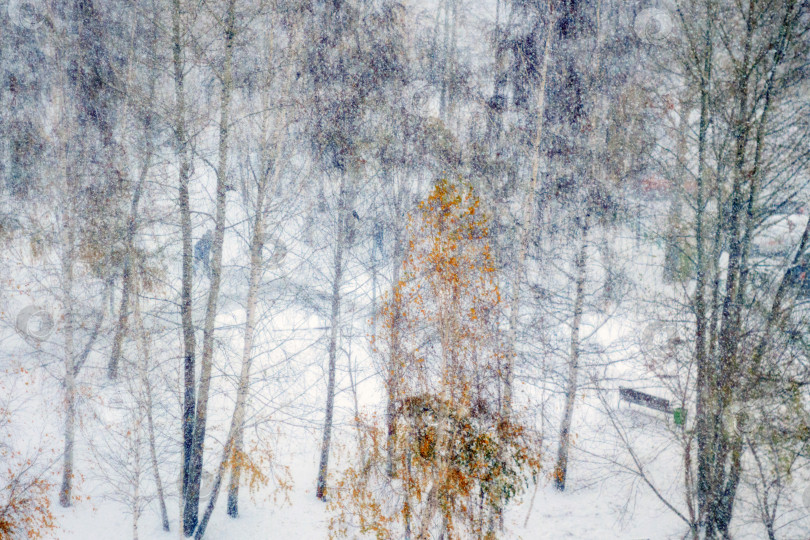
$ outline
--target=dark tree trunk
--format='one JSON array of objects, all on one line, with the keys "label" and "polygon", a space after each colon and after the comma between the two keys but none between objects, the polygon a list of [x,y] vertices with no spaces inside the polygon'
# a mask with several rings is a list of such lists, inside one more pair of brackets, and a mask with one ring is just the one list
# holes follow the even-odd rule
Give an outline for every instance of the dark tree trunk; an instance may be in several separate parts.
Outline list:
[{"label": "dark tree trunk", "polygon": [[570,435],[578,382],[580,339],[580,329],[583,312],[585,282],[586,278],[589,223],[589,214],[585,214],[581,230],[582,237],[580,251],[576,261],[576,288],[574,308],[574,315],[571,332],[571,350],[569,360],[569,367],[568,380],[565,393],[565,405],[563,418],[561,424],[557,461],[555,467],[554,475],[555,487],[562,492],[565,488],[569,453]]},{"label": "dark tree trunk", "polygon": [[333,419],[336,369],[337,345],[339,330],[341,299],[340,289],[342,278],[347,221],[352,218],[347,216],[346,201],[345,176],[342,174],[338,208],[338,234],[335,246],[333,267],[334,275],[332,285],[331,313],[330,322],[331,327],[328,354],[328,378],[323,435],[316,490],[316,497],[322,500],[326,500],[328,467]]},{"label": "dark tree trunk", "polygon": [[[182,481],[181,506],[188,499],[189,477],[191,470],[191,455],[194,426],[195,404],[195,357],[196,339],[192,316],[192,231],[189,192],[189,181],[191,162],[186,130],[183,47],[181,31],[181,0],[173,0],[172,11],[173,61],[175,92],[175,132],[179,165],[179,196],[180,224],[182,239],[181,304],[180,308],[183,334],[183,386],[184,390],[182,420],[183,443],[182,456]],[[188,537],[192,532],[195,524],[184,522],[184,532]]]},{"label": "dark tree trunk", "polygon": [[230,104],[233,87],[232,72],[233,43],[235,35],[235,0],[228,1],[223,31],[225,47],[222,76],[221,101],[216,196],[215,224],[211,254],[211,266],[210,287],[207,301],[203,334],[203,345],[200,380],[197,397],[190,456],[189,470],[183,520],[185,536],[191,536],[196,528],[198,521],[200,487],[207,418],[207,414],[214,350],[214,326],[221,282],[222,256],[224,238],[229,140],[229,122]]}]

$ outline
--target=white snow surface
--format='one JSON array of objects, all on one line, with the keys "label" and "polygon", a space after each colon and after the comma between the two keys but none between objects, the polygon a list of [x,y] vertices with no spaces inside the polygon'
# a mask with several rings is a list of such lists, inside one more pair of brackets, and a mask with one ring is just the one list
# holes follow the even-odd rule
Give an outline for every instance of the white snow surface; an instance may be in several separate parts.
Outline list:
[{"label": "white snow surface", "polygon": [[[646,339],[671,331],[635,312],[604,320],[592,313],[584,321],[583,333],[608,353],[601,394],[584,378],[574,417],[574,437],[566,492],[557,492],[549,478],[557,448],[554,436],[559,412],[552,401],[544,459],[544,472],[535,490],[533,485],[508,509],[501,538],[529,539],[659,540],[684,538],[686,524],[660,499],[665,499],[677,511],[685,514],[681,454],[671,434],[674,427],[667,415],[618,402],[618,386],[627,385],[666,397],[668,389],[652,376],[631,344],[634,336]],[[254,414],[278,431],[261,433],[274,455],[273,466],[288,469],[292,487],[285,495],[275,481],[253,495],[242,487],[239,518],[233,519],[225,514],[226,493],[223,488],[205,538],[210,539],[327,539],[331,510],[314,495],[321,433],[319,422],[324,397],[323,346],[312,346],[323,334],[322,319],[295,311],[278,313],[267,332],[287,333],[296,328],[295,337],[285,338],[283,350],[270,350],[258,359],[253,370],[257,392],[273,388],[269,382],[275,375],[290,377],[282,390],[267,399],[267,405],[253,404]],[[109,479],[124,472],[106,468],[92,457],[89,445],[98,442],[93,422],[113,423],[127,417],[127,401],[120,387],[98,380],[98,395],[87,399],[79,406],[80,422],[76,451],[76,505],[65,510],[58,505],[55,489],[52,507],[58,527],[49,540],[121,540],[133,537],[132,515]],[[25,396],[24,425],[15,435],[21,442],[39,429],[52,432],[54,482],[59,478],[61,439],[60,388],[46,368],[28,385],[16,385],[14,390]],[[179,446],[162,445],[162,470],[172,531],[162,532],[157,500],[149,500],[138,522],[139,539],[180,539],[176,477]],[[233,406],[233,388],[228,379],[235,376],[239,358],[218,359],[228,377],[213,386],[205,467],[211,469],[221,450],[221,443]],[[355,437],[351,422],[353,404],[346,374],[339,374],[330,476],[333,482],[350,462]],[[810,482],[798,474],[781,504],[787,509],[779,538],[805,540],[810,522],[810,508],[803,506],[802,497]],[[362,411],[381,410],[382,396],[361,335],[355,335],[353,358],[360,358],[359,400]],[[764,538],[764,531],[750,503],[751,494],[741,493],[734,524],[736,540]],[[644,294],[662,287],[660,279],[647,269],[660,263],[661,250],[649,245],[648,252],[636,257],[631,274]],[[235,305],[222,310],[217,323],[223,325],[222,339],[232,339],[232,351],[241,343],[242,308]],[[179,439],[178,411],[167,411],[159,421],[163,442]],[[622,441],[629,441],[644,466],[652,487],[631,471],[633,462]],[[9,350],[31,346],[12,335],[2,342]],[[631,233],[625,231],[626,239],[617,238],[618,249],[636,249]],[[152,494],[151,473],[144,455],[144,492]],[[537,398],[538,388],[523,384],[523,399]],[[285,375],[292,354],[302,369]],[[616,425],[611,422],[606,411],[615,411]],[[30,362],[31,354],[19,361]]]}]

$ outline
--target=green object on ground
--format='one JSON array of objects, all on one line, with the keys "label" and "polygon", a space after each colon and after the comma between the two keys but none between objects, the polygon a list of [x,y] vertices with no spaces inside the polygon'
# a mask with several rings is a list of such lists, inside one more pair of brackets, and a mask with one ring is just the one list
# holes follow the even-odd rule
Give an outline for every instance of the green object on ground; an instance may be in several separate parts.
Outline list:
[{"label": "green object on ground", "polygon": [[679,426],[683,426],[685,423],[686,413],[683,408],[676,408],[673,412],[674,423]]}]

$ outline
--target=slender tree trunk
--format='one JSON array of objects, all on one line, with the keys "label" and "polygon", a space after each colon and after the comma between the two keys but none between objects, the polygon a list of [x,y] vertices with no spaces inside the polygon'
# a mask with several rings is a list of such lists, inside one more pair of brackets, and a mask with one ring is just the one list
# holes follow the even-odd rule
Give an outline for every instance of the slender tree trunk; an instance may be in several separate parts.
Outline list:
[{"label": "slender tree trunk", "polygon": [[346,201],[345,176],[342,174],[338,208],[338,233],[334,251],[332,293],[330,325],[330,336],[328,354],[328,379],[323,436],[316,490],[316,497],[325,501],[327,492],[327,479],[333,417],[335,387],[337,347],[340,319],[341,297],[340,291],[342,279],[347,222]]},{"label": "slender tree trunk", "polygon": [[[147,423],[147,434],[151,464],[159,502],[163,530],[168,532],[170,528],[165,499],[165,494],[159,468],[157,456],[153,412],[152,391],[147,369],[150,357],[149,348],[150,339],[146,334],[140,310],[140,299],[136,296],[134,303],[133,315],[139,352],[138,368]],[[125,305],[124,310],[129,308]]]},{"label": "slender tree trunk", "polygon": [[[264,174],[257,187],[257,199],[255,211],[253,236],[251,242],[250,270],[246,309],[246,317],[241,370],[233,421],[235,432],[233,445],[238,458],[233,461],[228,491],[227,514],[234,518],[238,516],[238,494],[241,471],[241,461],[239,457],[243,451],[243,431],[245,415],[245,408],[249,392],[250,370],[252,362],[252,350],[254,337],[257,299],[262,267],[262,252],[264,245],[264,219],[266,195],[268,187],[268,177]],[[276,140],[273,161],[273,173],[269,183],[271,189],[277,185],[282,168],[280,162],[282,149],[286,138],[286,108],[282,112],[279,126],[283,130]],[[263,161],[267,164],[264,170],[269,170],[270,156],[265,155]],[[292,74],[290,69],[287,74],[288,82]],[[263,131],[267,131],[267,122],[264,122]],[[264,110],[270,110],[266,103]]]},{"label": "slender tree trunk", "polygon": [[447,116],[448,86],[447,80],[448,76],[449,53],[450,15],[450,5],[451,0],[444,0],[442,8],[444,17],[443,28],[443,36],[441,77],[440,88],[440,98],[439,109],[440,119],[447,124]]},{"label": "slender tree trunk", "polygon": [[[65,326],[64,330],[65,348],[65,376],[64,380],[65,400],[65,444],[63,456],[63,473],[59,499],[61,507],[71,506],[74,459],[76,408],[76,379],[98,336],[103,320],[104,309],[100,310],[93,330],[81,354],[76,354],[75,332],[76,326],[73,292],[76,257],[76,247],[73,212],[76,208],[72,202],[68,202],[63,217],[62,289]],[[69,180],[69,193],[73,193],[73,186]]]},{"label": "slender tree trunk", "polygon": [[73,279],[73,262],[74,252],[73,245],[72,218],[67,218],[64,226],[68,228],[67,237],[67,252],[63,255],[64,259],[63,263],[65,308],[65,351],[65,377],[64,381],[65,401],[65,426],[62,482],[59,497],[60,505],[64,507],[71,507],[73,471],[73,454],[75,438],[76,388],[74,365],[74,334],[75,328],[72,293]]},{"label": "slender tree trunk", "polygon": [[[246,319],[243,344],[242,364],[237,392],[237,399],[232,421],[235,426],[234,447],[236,458],[233,463],[228,492],[227,514],[232,517],[238,517],[238,492],[241,470],[241,461],[240,456],[243,451],[243,427],[245,415],[245,406],[249,392],[250,370],[252,362],[252,350],[255,328],[255,317],[257,301],[257,294],[260,281],[264,232],[264,195],[266,180],[260,183],[253,232],[251,243],[250,270],[246,309]],[[277,151],[275,169],[279,169]]]},{"label": "slender tree trunk", "polygon": [[[711,409],[711,381],[713,373],[710,364],[712,355],[707,354],[707,333],[714,333],[714,324],[709,324],[706,307],[707,263],[704,233],[706,178],[706,157],[709,120],[710,90],[713,58],[712,47],[712,21],[707,20],[704,41],[704,58],[700,73],[700,122],[698,138],[697,202],[695,211],[696,229],[696,286],[694,307],[696,320],[695,357],[697,368],[696,391],[696,430],[698,471],[697,476],[698,522],[702,523],[706,514],[708,499],[710,460],[707,445],[710,431]],[[718,291],[719,283],[716,279],[714,293]]]},{"label": "slender tree trunk", "polygon": [[141,490],[141,474],[142,470],[141,459],[141,448],[142,442],[141,437],[141,433],[143,414],[143,405],[139,405],[136,419],[134,427],[133,456],[133,474],[134,488],[132,504],[132,516],[133,540],[138,540],[138,522],[140,518]]},{"label": "slender tree trunk", "polygon": [[399,286],[403,252],[402,230],[397,226],[394,241],[394,263],[391,299],[393,312],[390,334],[390,356],[386,383],[387,395],[386,413],[387,433],[387,457],[386,472],[389,477],[393,477],[396,472],[396,401],[398,397],[398,385],[402,362],[400,346],[401,298]]},{"label": "slender tree trunk", "polygon": [[132,286],[132,256],[134,235],[137,228],[136,223],[140,199],[145,181],[151,162],[151,145],[148,141],[148,149],[138,182],[133,195],[127,228],[126,247],[126,252],[122,280],[122,293],[119,312],[119,318],[113,340],[113,348],[108,365],[108,378],[117,379],[118,366],[129,317],[128,307],[130,302],[130,293]]},{"label": "slender tree trunk", "polygon": [[576,293],[574,307],[574,315],[571,332],[571,347],[568,380],[565,395],[566,399],[563,417],[561,424],[557,461],[554,474],[555,487],[562,492],[565,488],[570,440],[570,432],[577,390],[578,381],[580,342],[580,329],[583,312],[584,296],[584,288],[586,277],[589,222],[590,217],[587,212],[583,219],[582,230],[582,241],[579,254],[576,260]]},{"label": "slender tree trunk", "polygon": [[549,23],[544,43],[543,58],[539,84],[536,90],[537,96],[537,122],[533,144],[532,171],[530,181],[525,193],[522,208],[522,222],[518,224],[517,231],[518,236],[517,240],[518,250],[512,283],[512,293],[509,311],[509,326],[507,336],[507,351],[504,373],[503,416],[508,419],[511,414],[513,397],[514,366],[516,354],[516,334],[519,321],[520,291],[522,283],[529,240],[529,232],[531,228],[540,173],[540,148],[543,135],[546,87],[548,71],[548,64],[552,49],[553,23]]},{"label": "slender tree trunk", "polygon": [[[185,81],[183,53],[183,38],[181,32],[181,0],[173,0],[172,9],[173,62],[175,91],[175,133],[179,166],[179,196],[180,226],[182,237],[181,306],[180,306],[183,337],[183,406],[182,421],[183,445],[182,490],[181,504],[184,508],[188,496],[189,476],[192,470],[191,459],[195,409],[195,356],[196,340],[192,314],[192,231],[189,192],[189,182],[191,159],[186,129],[185,94]],[[186,534],[191,533],[184,527]]]},{"label": "slender tree trunk", "polygon": [[241,470],[241,455],[243,451],[243,429],[245,414],[245,407],[249,391],[250,371],[252,360],[252,350],[255,327],[255,317],[259,282],[262,263],[262,253],[264,232],[263,213],[264,185],[261,185],[257,205],[251,249],[250,274],[246,310],[246,318],[243,347],[242,364],[237,393],[237,399],[232,421],[235,430],[233,445],[236,457],[233,462],[228,492],[227,513],[234,518],[238,516],[238,493]]},{"label": "slender tree trunk", "polygon": [[[116,379],[122,346],[127,330],[129,298],[132,285],[132,244],[135,232],[139,203],[145,181],[151,162],[153,147],[150,120],[144,122],[144,134],[147,146],[146,153],[132,198],[125,242],[126,251],[122,279],[122,294],[120,306],[118,323],[115,328],[112,351],[107,366],[109,379]],[[110,148],[110,155],[109,160],[111,168],[121,171],[128,178],[128,168],[126,164],[127,155],[125,146],[120,144],[115,148]],[[132,44],[127,62],[127,70],[125,92],[130,88],[133,76],[133,71],[135,48],[135,35],[138,25],[136,19],[132,24],[130,38]],[[130,98],[128,97],[121,115],[121,133],[127,133],[129,129],[128,121],[130,114]],[[155,79],[154,73],[150,81],[147,103],[149,108],[154,101]],[[150,45],[151,60],[157,66],[156,54],[156,36],[153,25],[153,38]],[[115,164],[116,158],[120,162],[125,162],[121,166]],[[111,295],[111,313],[112,311],[112,299]],[[155,9],[154,2],[151,8]]]},{"label": "slender tree trunk", "polygon": [[69,146],[65,144],[65,182],[67,186],[68,200],[63,203],[65,207],[62,214],[62,239],[61,270],[64,317],[64,351],[65,373],[64,383],[65,399],[65,424],[62,480],[59,497],[61,507],[71,507],[74,455],[76,402],[75,329],[75,319],[73,291],[74,283],[74,270],[76,254],[74,223],[75,202],[72,196],[75,188],[74,169],[68,164]]},{"label": "slender tree trunk", "polygon": [[201,477],[208,404],[213,358],[214,325],[221,282],[222,256],[224,236],[229,140],[229,117],[231,96],[233,88],[232,71],[233,44],[235,33],[235,0],[228,0],[224,25],[224,35],[225,47],[223,63],[220,118],[219,129],[219,141],[216,195],[215,224],[211,255],[211,269],[210,288],[207,302],[203,334],[203,345],[200,380],[197,397],[191,453],[191,459],[184,512],[184,533],[188,536],[192,535],[197,525]]}]

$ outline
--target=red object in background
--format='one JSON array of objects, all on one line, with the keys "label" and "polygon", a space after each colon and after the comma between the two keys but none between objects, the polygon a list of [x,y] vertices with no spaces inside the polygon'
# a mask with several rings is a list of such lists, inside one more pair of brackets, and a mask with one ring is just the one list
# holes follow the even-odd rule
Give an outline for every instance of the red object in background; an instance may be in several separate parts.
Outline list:
[{"label": "red object in background", "polygon": [[641,180],[641,188],[645,193],[660,192],[668,191],[670,187],[670,182],[664,177],[657,175],[650,175]]}]

